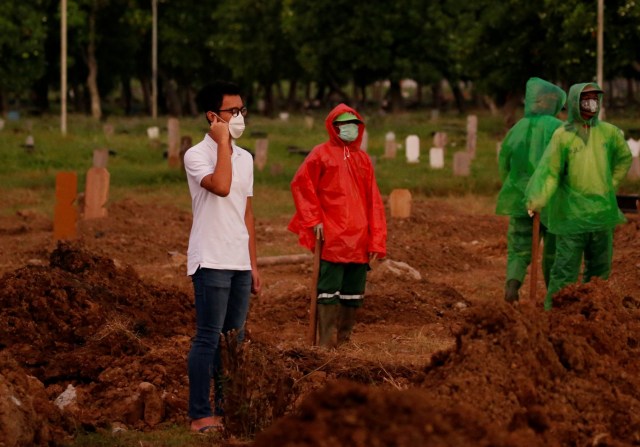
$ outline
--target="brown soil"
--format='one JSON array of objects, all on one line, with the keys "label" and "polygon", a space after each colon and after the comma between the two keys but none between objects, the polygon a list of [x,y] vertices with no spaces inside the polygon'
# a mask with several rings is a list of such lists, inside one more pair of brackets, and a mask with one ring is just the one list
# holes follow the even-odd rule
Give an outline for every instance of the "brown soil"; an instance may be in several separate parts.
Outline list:
[{"label": "brown soil", "polygon": [[[359,312],[352,342],[334,351],[308,347],[306,342],[311,262],[261,267],[264,292],[253,300],[248,323],[249,343],[225,350],[226,364],[233,378],[228,385],[227,435],[250,438],[257,434],[255,446],[319,446],[590,445],[637,445],[640,441],[640,245],[638,216],[634,215],[616,230],[613,273],[610,280],[571,286],[560,293],[552,313],[540,309],[545,287],[540,278],[535,300],[523,286],[521,304],[515,307],[503,302],[507,220],[500,217],[474,213],[436,199],[414,202],[412,218],[389,221],[389,259],[412,266],[422,276],[418,280],[407,273],[393,274],[380,262],[370,274],[365,307]],[[54,445],[73,435],[78,426],[88,430],[111,429],[116,426],[144,430],[156,429],[172,423],[187,424],[186,356],[194,329],[191,285],[184,264],[191,218],[188,212],[127,200],[109,205],[109,218],[80,223],[78,242],[56,245],[52,240],[52,223],[48,218],[26,210],[0,220],[0,406],[0,437],[13,445]],[[288,217],[257,222],[258,245],[289,254],[297,239],[285,230]],[[72,385],[77,399],[60,411],[52,402]]]}]

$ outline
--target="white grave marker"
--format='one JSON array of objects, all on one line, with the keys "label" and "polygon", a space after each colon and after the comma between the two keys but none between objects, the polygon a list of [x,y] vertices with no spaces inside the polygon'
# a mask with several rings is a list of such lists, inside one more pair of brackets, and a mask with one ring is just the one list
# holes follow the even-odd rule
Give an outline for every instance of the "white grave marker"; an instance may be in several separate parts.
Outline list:
[{"label": "white grave marker", "polygon": [[159,127],[155,126],[147,128],[147,134],[149,139],[154,140],[159,138]]},{"label": "white grave marker", "polygon": [[93,151],[93,167],[100,168],[106,168],[107,166],[108,161],[109,153],[108,149],[99,149]]},{"label": "white grave marker", "polygon": [[313,129],[314,125],[314,117],[310,115],[306,115],[305,118],[305,122],[306,128],[310,130]]},{"label": "white grave marker", "polygon": [[444,149],[440,147],[431,148],[429,153],[430,167],[434,169],[442,169],[444,166]]},{"label": "white grave marker", "polygon": [[385,136],[385,149],[384,158],[391,159],[395,158],[397,149],[397,145],[395,140],[395,136],[394,132],[387,132]]},{"label": "white grave marker", "polygon": [[435,132],[433,138],[433,147],[440,148],[445,148],[448,142],[448,137],[446,133],[447,132]]},{"label": "white grave marker", "polygon": [[282,121],[288,121],[289,117],[289,113],[287,112],[281,112],[280,111],[279,116]]},{"label": "white grave marker", "polygon": [[636,140],[629,138],[627,142],[633,158],[631,166],[627,174],[627,178],[631,180],[635,180],[640,179],[640,140]]},{"label": "white grave marker", "polygon": [[408,163],[418,163],[420,154],[420,143],[418,135],[409,135],[406,139],[406,158]]}]

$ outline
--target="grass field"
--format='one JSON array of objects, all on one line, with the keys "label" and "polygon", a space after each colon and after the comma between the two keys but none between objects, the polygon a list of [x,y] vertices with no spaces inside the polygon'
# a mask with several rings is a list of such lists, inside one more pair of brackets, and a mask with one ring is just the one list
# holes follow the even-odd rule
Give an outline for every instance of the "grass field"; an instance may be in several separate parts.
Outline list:
[{"label": "grass field", "polygon": [[[78,175],[79,190],[83,188],[86,171],[91,167],[94,149],[109,148],[113,153],[108,164],[111,179],[110,200],[118,200],[132,193],[148,200],[171,203],[183,208],[190,208],[184,173],[180,168],[169,168],[163,154],[167,149],[167,132],[166,119],[153,120],[146,118],[115,118],[108,121],[115,131],[108,137],[103,129],[104,124],[83,116],[69,116],[67,136],[61,136],[58,116],[47,116],[6,122],[0,134],[0,167],[2,202],[2,213],[14,213],[17,209],[30,208],[52,215],[56,173],[60,171],[75,171]],[[415,195],[437,196],[466,195],[495,196],[500,187],[496,159],[496,145],[505,132],[502,117],[480,112],[477,141],[477,154],[468,177],[453,177],[452,172],[453,153],[466,147],[466,118],[455,115],[443,115],[436,121],[431,121],[429,110],[420,112],[365,115],[369,137],[368,151],[375,160],[377,177],[381,192],[385,195],[395,188],[409,188]],[[249,115],[246,133],[237,143],[253,152],[257,135],[265,132],[269,140],[268,164],[262,172],[255,172],[256,212],[258,216],[268,217],[292,212],[292,203],[288,191],[289,183],[304,155],[289,152],[290,147],[307,150],[326,139],[323,114],[316,113],[311,129],[303,115],[292,115],[288,121]],[[447,131],[449,143],[445,155],[445,168],[440,170],[429,169],[428,153],[435,131]],[[190,135],[196,144],[207,130],[203,118],[182,118],[180,122],[181,135]],[[405,162],[404,141],[411,134],[419,135],[421,142],[420,163],[410,164]],[[394,131],[399,148],[396,159],[384,159],[385,133]],[[640,127],[637,119],[614,117],[610,120],[624,130]],[[145,130],[153,125],[160,127],[160,140],[150,141]],[[625,182],[620,190],[629,193],[638,192],[639,183]],[[26,151],[24,144],[28,134],[34,137],[35,149],[31,154]]]}]

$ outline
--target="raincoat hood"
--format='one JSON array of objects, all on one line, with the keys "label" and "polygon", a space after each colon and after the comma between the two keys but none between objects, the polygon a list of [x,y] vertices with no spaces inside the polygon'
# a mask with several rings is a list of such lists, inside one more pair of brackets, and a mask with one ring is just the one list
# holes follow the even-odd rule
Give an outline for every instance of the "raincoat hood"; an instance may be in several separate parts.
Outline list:
[{"label": "raincoat hood", "polygon": [[570,123],[575,123],[581,125],[587,125],[591,127],[595,126],[598,122],[598,116],[602,106],[602,93],[598,93],[599,107],[598,111],[593,117],[588,120],[583,119],[580,112],[580,96],[586,87],[590,86],[598,90],[601,90],[600,86],[596,83],[585,83],[575,84],[570,87],[567,104],[568,113],[568,117],[567,121]]},{"label": "raincoat hood", "polygon": [[527,81],[526,88],[524,113],[526,117],[545,115],[556,116],[564,106],[567,98],[566,93],[559,87],[540,78],[532,77]]},{"label": "raincoat hood", "polygon": [[[341,103],[332,110],[329,113],[325,121],[325,126],[329,136],[330,142],[341,147],[347,146],[351,150],[359,150],[363,136],[365,128],[364,122],[360,114],[354,109],[343,103]],[[358,136],[353,142],[346,142],[341,140],[333,124],[334,121],[337,117],[345,112],[352,113],[361,121],[358,125]]]}]

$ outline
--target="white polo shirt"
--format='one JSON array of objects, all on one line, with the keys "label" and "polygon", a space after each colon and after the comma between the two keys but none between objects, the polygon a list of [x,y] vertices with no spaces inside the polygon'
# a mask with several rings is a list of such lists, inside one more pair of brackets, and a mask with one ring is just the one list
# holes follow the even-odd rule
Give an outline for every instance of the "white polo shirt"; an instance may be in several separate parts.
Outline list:
[{"label": "white polo shirt", "polygon": [[193,221],[189,240],[188,253],[187,274],[192,275],[199,267],[215,269],[236,270],[251,270],[249,251],[249,234],[244,220],[247,198],[253,196],[253,159],[250,153],[232,143],[232,181],[229,195],[225,197],[217,196],[199,185],[205,176],[213,173],[217,160],[217,143],[207,134],[202,141],[191,148],[185,153],[184,162],[192,203]]}]

